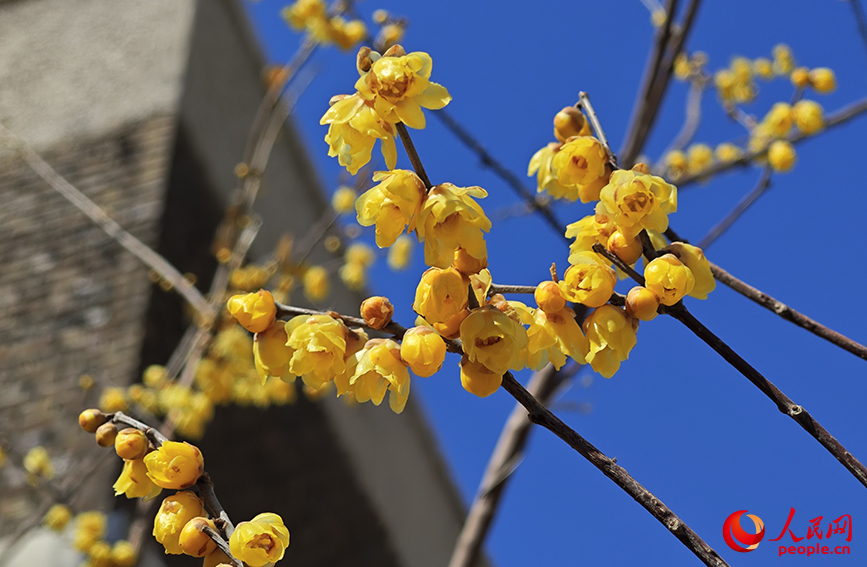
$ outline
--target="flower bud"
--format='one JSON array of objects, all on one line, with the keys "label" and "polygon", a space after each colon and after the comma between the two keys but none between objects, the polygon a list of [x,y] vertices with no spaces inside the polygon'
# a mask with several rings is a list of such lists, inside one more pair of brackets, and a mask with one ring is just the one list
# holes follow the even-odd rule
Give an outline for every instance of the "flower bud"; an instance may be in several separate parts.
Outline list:
[{"label": "flower bud", "polygon": [[793,123],[792,114],[792,109],[790,105],[782,102],[774,104],[763,120],[762,123],[766,132],[775,137],[785,137],[791,128]]},{"label": "flower bud", "polygon": [[818,132],[824,128],[824,124],[823,107],[814,101],[808,100],[801,100],[794,105],[793,110],[794,121],[798,129],[803,133],[809,135]]},{"label": "flower bud", "polygon": [[133,567],[138,559],[135,547],[128,540],[117,540],[111,550],[111,560],[114,566],[115,567]]},{"label": "flower bud", "polygon": [[718,161],[722,163],[730,163],[740,158],[742,154],[741,148],[731,143],[725,142],[718,145],[715,150],[715,156]]},{"label": "flower bud", "polygon": [[80,413],[79,418],[79,424],[82,429],[89,433],[95,433],[98,428],[106,422],[107,417],[104,413],[97,409],[88,409]]},{"label": "flower bud", "polygon": [[185,554],[195,557],[203,557],[213,552],[216,548],[216,543],[203,530],[205,526],[209,527],[216,531],[216,527],[213,521],[204,517],[195,517],[186,523],[181,532],[179,538],[179,545]]},{"label": "flower bud", "polygon": [[97,511],[80,512],[76,517],[76,521],[75,532],[73,538],[73,547],[80,552],[87,553],[94,544],[103,538],[106,528],[107,519],[104,513]]},{"label": "flower bud", "polygon": [[320,301],[326,298],[330,291],[330,283],[327,270],[321,266],[312,266],[305,271],[303,278],[303,283],[304,293],[307,298],[314,302]]},{"label": "flower bud", "polygon": [[357,196],[356,192],[353,188],[346,186],[340,186],[335,192],[332,197],[332,206],[338,214],[346,214],[355,211],[355,200]]},{"label": "flower bud", "polygon": [[143,458],[147,468],[147,475],[158,486],[169,489],[183,489],[192,486],[203,472],[203,456],[198,448],[186,442],[165,441],[157,451],[152,451]]},{"label": "flower bud", "polygon": [[43,523],[49,528],[55,531],[62,531],[72,517],[72,513],[68,507],[62,504],[54,504],[48,510],[43,518]]},{"label": "flower bud", "polygon": [[370,71],[373,63],[379,58],[379,54],[372,51],[370,47],[361,46],[357,55],[356,64],[359,74],[362,75]]},{"label": "flower bud", "polygon": [[591,135],[590,127],[588,122],[581,111],[573,106],[564,108],[556,114],[553,121],[554,127],[554,134],[557,140],[562,143],[574,136],[587,136]]},{"label": "flower bud", "polygon": [[695,298],[703,300],[707,298],[708,294],[716,288],[716,281],[713,275],[708,261],[704,255],[702,249],[692,245],[680,242],[674,242],[668,247],[672,252],[678,255],[681,262],[689,268],[695,279],[695,285],[688,295]]},{"label": "flower bud", "polygon": [[385,327],[391,322],[394,312],[394,308],[388,298],[380,296],[375,296],[368,298],[362,302],[360,310],[361,315],[367,325],[374,329],[379,330]]},{"label": "flower bud", "polygon": [[657,310],[660,304],[659,299],[656,294],[644,287],[640,286],[635,286],[628,293],[625,303],[626,312],[631,316],[644,321],[649,321],[653,319],[658,315]]},{"label": "flower bud", "polygon": [[421,377],[430,377],[440,369],[444,361],[446,353],[446,345],[440,335],[430,328],[421,326],[408,329],[403,338],[400,349],[400,356],[407,363],[414,374]]},{"label": "flower bud", "polygon": [[109,413],[113,413],[119,411],[126,411],[128,408],[125,392],[122,388],[114,387],[107,387],[103,389],[98,404],[101,410]]},{"label": "flower bud", "polygon": [[627,239],[618,229],[609,238],[607,244],[607,249],[615,255],[626,264],[631,265],[635,263],[641,256],[643,252],[642,244],[638,238]]},{"label": "flower bud", "polygon": [[695,284],[695,279],[690,269],[672,254],[666,254],[649,262],[644,271],[645,280],[645,287],[657,295],[661,304],[669,306],[675,304],[692,291]]},{"label": "flower bud", "polygon": [[688,167],[688,163],[686,155],[683,151],[677,150],[673,150],[664,156],[664,162],[667,168],[668,174],[671,178],[676,180],[686,172]]},{"label": "flower bud", "polygon": [[148,449],[149,442],[144,432],[134,428],[126,428],[118,433],[115,439],[114,446],[119,457],[128,460],[132,460],[140,458],[144,456]]},{"label": "flower bud", "polygon": [[206,516],[202,501],[193,493],[189,491],[182,491],[164,499],[154,519],[153,537],[165,547],[166,553],[179,555],[184,553],[179,542],[180,535],[185,525],[195,517]]},{"label": "flower bud", "polygon": [[97,444],[102,447],[113,447],[118,431],[117,427],[112,423],[105,423],[98,427],[95,433]]},{"label": "flower bud", "polygon": [[537,286],[534,295],[535,300],[540,309],[547,313],[555,313],[560,311],[566,306],[566,302],[561,293],[559,286],[554,281],[544,281]]},{"label": "flower bud", "polygon": [[775,172],[787,172],[791,170],[795,164],[797,158],[795,150],[790,142],[783,140],[776,140],[770,146],[768,153],[768,161]]},{"label": "flower bud", "polygon": [[815,91],[822,94],[828,94],[836,90],[837,83],[834,72],[828,68],[814,68],[809,73],[809,79],[812,86]]},{"label": "flower bud", "polygon": [[260,290],[259,292],[232,296],[226,304],[229,311],[244,328],[254,333],[266,330],[274,321],[276,317],[276,308],[272,294],[266,290]]},{"label": "flower bud", "polygon": [[111,563],[111,548],[110,544],[104,541],[98,541],[92,545],[88,552],[88,560],[87,565],[90,567],[113,567]]},{"label": "flower bud", "polygon": [[806,88],[810,83],[809,70],[805,67],[800,67],[791,72],[790,78],[791,82],[796,88]]}]

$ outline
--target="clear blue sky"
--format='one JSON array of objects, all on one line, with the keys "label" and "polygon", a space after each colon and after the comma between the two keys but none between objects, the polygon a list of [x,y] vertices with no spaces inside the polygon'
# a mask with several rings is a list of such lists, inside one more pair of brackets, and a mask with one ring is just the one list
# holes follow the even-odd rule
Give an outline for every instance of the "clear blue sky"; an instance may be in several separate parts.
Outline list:
[{"label": "clear blue sky", "polygon": [[[806,536],[809,521],[823,515],[822,524],[850,513],[854,527],[850,556],[812,556],[812,565],[864,565],[867,560],[867,502],[865,490],[829,453],[709,348],[675,320],[661,317],[640,327],[636,349],[615,377],[607,381],[586,369],[578,376],[593,376],[589,388],[577,384],[556,404],[563,419],[622,466],[671,508],[731,564],[764,565],[777,563],[778,537],[791,507],[797,509],[791,527],[797,537]],[[361,2],[358,9],[368,18],[377,7],[410,18],[405,48],[432,54],[433,80],[447,87],[455,99],[447,109],[511,169],[523,176],[532,153],[552,140],[551,121],[556,110],[576,102],[579,90],[588,91],[615,150],[621,145],[653,34],[648,11],[638,0],[607,2]],[[863,225],[867,202],[861,171],[867,118],[862,118],[798,146],[798,164],[791,174],[774,176],[772,189],[707,254],[710,259],[750,283],[861,343],[867,342],[864,321],[867,310],[859,289],[865,279]],[[507,493],[486,548],[498,567],[537,565],[666,565],[699,564],[692,554],[631,498],[549,432],[538,429]],[[688,300],[694,314],[792,398],[805,407],[858,458],[867,461],[867,363],[782,320],[721,285],[706,301]],[[840,88],[833,95],[809,95],[831,112],[867,94],[867,54],[846,1],[705,1],[687,47],[709,53],[711,70],[727,65],[732,55],[769,56],[775,43],[787,42],[802,65],[833,67]],[[514,401],[504,390],[480,400],[460,388],[456,357],[452,354],[436,377],[415,380],[412,393],[428,412],[464,499],[471,500],[491,450]],[[539,219],[521,218],[496,222],[489,236],[490,266],[496,283],[535,284],[545,278],[551,261],[566,266],[566,247]],[[331,49],[316,52],[309,67],[318,73],[296,108],[295,119],[326,187],[335,188],[342,171],[322,140],[327,128],[317,124],[332,94],[351,93],[356,77],[354,56]],[[427,129],[412,134],[432,181],[481,186],[491,195],[482,203],[489,215],[519,199],[429,114]],[[756,184],[758,168],[726,174],[682,192],[671,225],[688,239],[697,240]],[[249,7],[271,62],[288,61],[301,41],[277,16],[286,0],[264,0]],[[413,267],[396,278],[381,259],[374,270],[372,289],[393,299],[401,322],[410,323],[412,294],[423,268],[419,246]],[[766,538],[753,553],[737,554],[722,541],[722,523],[731,512],[745,509],[765,520]],[[646,151],[655,160],[682,124],[686,86],[672,86]],[[713,145],[743,136],[743,129],[725,118],[711,92],[702,105],[704,120],[695,140]],[[791,85],[781,79],[761,85],[760,97],[745,109],[761,118],[774,102],[791,98]],[[572,222],[591,212],[589,204],[556,205],[563,222]],[[575,403],[591,403],[591,413],[574,412]],[[827,545],[847,544],[838,534]]]}]

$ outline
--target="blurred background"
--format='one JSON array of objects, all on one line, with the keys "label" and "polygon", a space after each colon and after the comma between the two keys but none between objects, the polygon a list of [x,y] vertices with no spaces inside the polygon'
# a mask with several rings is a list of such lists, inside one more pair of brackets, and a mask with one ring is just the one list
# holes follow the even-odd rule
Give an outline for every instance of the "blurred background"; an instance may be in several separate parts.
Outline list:
[{"label": "blurred background", "polygon": [[[279,16],[286,1],[156,0],[143,5],[85,0],[9,0],[0,3],[0,121],[127,230],[208,289],[228,241],[225,231],[256,111],[277,68],[296,58],[305,40]],[[0,560],[19,565],[79,563],[67,540],[36,527],[50,503],[64,498],[74,510],[111,510],[108,539],[122,539],[144,512],[113,498],[109,487],[120,467],[72,423],[79,410],[98,404],[106,386],[129,389],[152,364],[168,365],[188,330],[190,313],[168,286],[39,178],[8,142],[0,158],[0,386],[0,436],[8,461],[0,471]],[[328,392],[316,401],[281,390],[233,391],[234,404],[216,406],[200,445],[222,501],[236,523],[266,509],[282,514],[293,536],[286,560],[301,564],[444,565],[514,399],[502,390],[482,400],[460,388],[457,356],[449,355],[440,374],[413,381],[411,403],[400,417],[384,407],[348,406]],[[703,343],[674,320],[662,317],[642,325],[632,355],[610,381],[583,367],[552,404],[553,410],[662,500],[728,561],[770,561],[790,535],[775,543],[793,507],[792,534],[804,538],[816,517],[823,526],[848,513],[859,524],[866,510],[859,483],[823,449]],[[432,77],[454,96],[446,112],[535,193],[535,178],[523,178],[531,155],[552,140],[552,116],[587,91],[616,152],[622,146],[655,35],[651,5],[638,2],[459,3],[455,2],[375,4],[367,0],[352,8],[374,34],[373,11],[380,9],[405,20],[405,50],[429,52],[434,62]],[[773,174],[769,191],[705,252],[710,260],[772,296],[863,344],[863,304],[851,297],[862,278],[864,193],[857,173],[866,125],[856,117],[796,146],[799,161],[790,174]],[[353,93],[356,49],[316,48],[286,92],[293,110],[275,144],[252,214],[263,221],[248,256],[254,266],[282,265],[279,244],[292,235],[292,258],[330,270],[332,293],[313,302],[295,287],[290,302],[353,314],[364,295],[386,294],[396,307],[396,320],[411,325],[413,292],[424,267],[420,246],[403,272],[391,269],[379,253],[360,292],[347,291],[339,276],[342,254],[353,241],[373,245],[373,230],[358,230],[352,215],[333,219],[329,198],[342,184],[362,188],[328,155],[320,120],[332,95]],[[665,528],[552,434],[536,430],[505,494],[485,547],[490,564],[684,564],[697,561]],[[867,458],[862,401],[867,393],[863,361],[766,311],[722,285],[707,300],[686,302],[697,317],[827,428],[856,457]],[[786,43],[800,66],[833,68],[839,87],[831,94],[804,93],[831,113],[865,97],[866,44],[850,1],[733,2],[702,2],[684,48],[706,53],[708,73],[728,67],[733,57],[772,58],[775,44]],[[411,133],[432,181],[485,187],[490,196],[481,203],[495,224],[487,238],[491,273],[496,283],[533,285],[546,278],[551,261],[565,268],[568,249],[560,237],[430,111],[426,130]],[[751,165],[683,186],[671,225],[680,235],[697,242],[757,184],[762,167]],[[673,80],[642,154],[656,166],[684,123],[690,85]],[[746,129],[724,113],[711,83],[703,94],[694,143],[747,145]],[[726,516],[745,509],[765,522],[765,541],[743,559],[725,545],[720,531]],[[757,97],[740,108],[760,121],[774,103],[791,99],[794,89],[786,77],[757,81]],[[35,446],[47,448],[55,478],[32,487],[20,463]],[[222,334],[223,346],[203,346],[204,358],[224,362],[239,376],[245,359],[230,354],[247,339]],[[863,565],[863,545],[856,529],[850,543],[835,534],[827,544],[851,546],[849,556],[814,557],[815,563]],[[564,226],[591,213],[591,205],[554,202],[552,208]],[[376,147],[372,170],[385,168]],[[398,167],[411,167],[401,150]],[[138,537],[149,546],[149,526]]]}]

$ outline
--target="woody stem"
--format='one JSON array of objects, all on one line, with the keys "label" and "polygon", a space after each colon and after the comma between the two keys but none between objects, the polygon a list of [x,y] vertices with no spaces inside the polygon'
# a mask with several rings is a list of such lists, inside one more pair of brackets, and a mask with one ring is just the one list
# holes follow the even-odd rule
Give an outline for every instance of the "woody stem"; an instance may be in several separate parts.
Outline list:
[{"label": "woody stem", "polygon": [[405,149],[416,173],[423,183],[428,191],[433,187],[421,162],[420,158],[406,127],[402,122],[397,122],[395,126]]}]

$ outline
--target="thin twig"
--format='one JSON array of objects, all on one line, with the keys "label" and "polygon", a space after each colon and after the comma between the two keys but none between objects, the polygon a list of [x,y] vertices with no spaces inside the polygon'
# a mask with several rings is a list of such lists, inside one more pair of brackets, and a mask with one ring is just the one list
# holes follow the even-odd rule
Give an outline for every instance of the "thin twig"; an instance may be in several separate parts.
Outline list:
[{"label": "thin twig", "polygon": [[865,11],[859,0],[848,0],[854,15],[858,29],[859,34],[866,48],[867,48],[867,16],[865,16]]},{"label": "thin twig", "polygon": [[[605,149],[612,167],[617,169],[617,157],[612,150],[596,113],[592,105],[588,94],[583,91],[579,93],[579,102],[576,107],[585,111],[597,137]],[[675,2],[678,0],[671,0]]]},{"label": "thin twig", "polygon": [[693,138],[701,121],[701,104],[703,96],[707,83],[707,79],[702,77],[696,79],[691,82],[690,88],[687,99],[684,122],[680,131],[670,145],[663,154],[663,156],[674,150],[680,150],[686,146]]},{"label": "thin twig", "polygon": [[[678,179],[677,186],[681,190],[686,186],[735,167],[748,165],[756,158],[767,154],[768,148],[748,151],[736,159],[728,162],[718,162],[702,172],[692,175],[688,175]],[[867,112],[867,98],[863,98],[827,116],[825,122],[823,132],[845,123],[849,120]],[[786,138],[790,143],[796,144],[813,135],[805,134],[799,131],[795,131]]]},{"label": "thin twig", "polygon": [[51,187],[74,205],[110,237],[156,272],[165,280],[171,283],[174,289],[204,318],[210,318],[211,312],[207,302],[202,294],[173,266],[159,254],[126,231],[83,193],[64,178],[19,137],[0,123],[0,135],[8,139],[31,169]]},{"label": "thin twig", "polygon": [[[504,426],[488,463],[474,500],[469,510],[449,563],[447,567],[470,567],[475,564],[507,483],[521,461],[532,423],[524,406],[517,404]],[[528,384],[528,391],[542,404],[547,406],[566,377],[549,364],[541,370],[535,373]]]},{"label": "thin twig", "polygon": [[202,531],[212,539],[220,550],[228,557],[229,557],[235,567],[243,567],[243,563],[232,556],[228,542],[215,530],[209,526],[206,525],[202,527]]},{"label": "thin twig", "polygon": [[565,225],[557,219],[548,203],[537,198],[532,191],[526,188],[518,176],[508,169],[498,160],[493,156],[454,118],[442,109],[432,114],[440,119],[447,128],[469,149],[478,155],[483,166],[488,167],[520,196],[532,210],[539,212],[555,232],[562,236]]},{"label": "thin twig", "polygon": [[423,183],[429,192],[433,186],[423,166],[419,155],[413,143],[406,127],[402,122],[398,122],[395,126],[402,143],[416,173]]},{"label": "thin twig", "polygon": [[643,286],[645,282],[644,277],[631,266],[627,264],[601,244],[597,242],[593,246],[593,250],[597,253],[605,257],[640,285]]},{"label": "thin twig", "polygon": [[534,294],[537,286],[513,285],[509,285],[491,284],[488,292],[489,296],[496,294]]},{"label": "thin twig", "polygon": [[696,533],[659,499],[639,483],[612,459],[605,455],[547,409],[507,372],[503,378],[502,387],[512,395],[528,412],[531,421],[548,429],[585,458],[618,486],[638,502],[706,565],[718,567],[728,564]]},{"label": "thin twig", "polygon": [[680,303],[666,309],[667,313],[681,322],[702,340],[717,352],[730,364],[762,391],[770,400],[774,402],[779,410],[793,419],[825,448],[863,485],[867,488],[867,468],[842,446],[843,445],[823,427],[801,406],[796,404],[772,383],[768,380],[700,322]]},{"label": "thin twig", "polygon": [[749,207],[761,197],[771,185],[771,167],[765,167],[755,187],[737,204],[735,208],[731,211],[718,223],[699,242],[698,247],[705,250],[745,213]]}]

